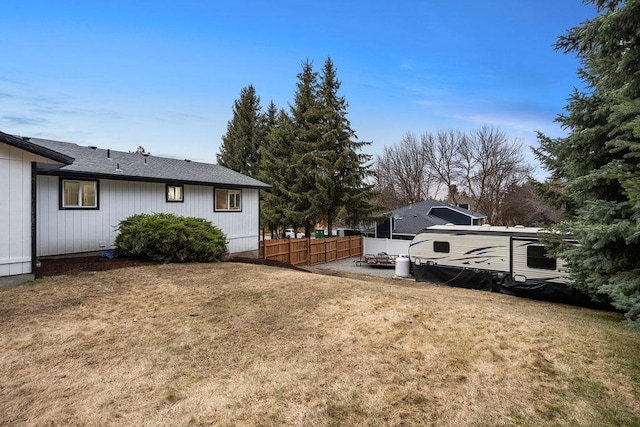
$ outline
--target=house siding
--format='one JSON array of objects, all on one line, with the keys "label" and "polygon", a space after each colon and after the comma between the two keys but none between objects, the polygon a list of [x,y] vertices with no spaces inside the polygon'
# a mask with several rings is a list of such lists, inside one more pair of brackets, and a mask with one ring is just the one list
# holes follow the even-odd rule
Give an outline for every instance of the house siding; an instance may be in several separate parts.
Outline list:
[{"label": "house siding", "polygon": [[446,207],[434,207],[430,210],[429,214],[437,217],[447,221],[454,224],[461,225],[473,225],[473,218],[468,215],[458,212]]},{"label": "house siding", "polygon": [[0,142],[0,188],[5,189],[7,198],[0,206],[0,277],[28,274],[32,274],[32,242],[31,213],[32,191],[31,187],[32,179],[32,162],[49,163],[57,163],[48,159]]},{"label": "house siding", "polygon": [[38,202],[37,213],[37,256],[44,256],[95,251],[112,248],[117,232],[116,228],[120,221],[132,215],[143,213],[171,213],[182,216],[190,216],[203,218],[211,222],[224,232],[229,242],[229,252],[233,253],[257,250],[259,242],[259,189],[242,189],[242,212],[214,212],[214,186],[184,185],[184,202],[178,203],[166,202],[165,183],[138,182],[103,179],[99,180],[99,210],[59,210],[59,177],[54,176],[40,175],[37,179]]}]

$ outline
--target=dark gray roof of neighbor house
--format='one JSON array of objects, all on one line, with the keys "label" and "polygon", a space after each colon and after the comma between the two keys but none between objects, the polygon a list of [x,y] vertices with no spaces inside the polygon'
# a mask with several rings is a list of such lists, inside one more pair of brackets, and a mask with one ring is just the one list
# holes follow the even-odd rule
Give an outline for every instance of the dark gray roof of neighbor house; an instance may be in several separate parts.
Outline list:
[{"label": "dark gray roof of neighbor house", "polygon": [[399,208],[390,213],[395,217],[401,217],[413,214],[417,211],[420,212],[429,213],[432,209],[445,208],[455,211],[474,218],[486,218],[484,214],[476,212],[440,201],[431,199],[428,199],[423,201]]},{"label": "dark gray roof of neighbor house", "polygon": [[438,217],[428,214],[432,207],[437,206],[452,207],[446,203],[435,200],[428,199],[414,204],[399,208],[391,212],[390,216],[394,218],[394,225],[393,234],[403,234],[414,235],[424,228],[434,225],[442,225],[447,223],[447,221]]},{"label": "dark gray roof of neighbor house", "polygon": [[64,154],[30,142],[29,138],[24,138],[4,133],[0,131],[0,142],[5,143],[12,146],[61,163],[68,165],[73,163],[74,158]]},{"label": "dark gray roof of neighbor house", "polygon": [[[447,209],[455,211],[475,219],[485,218],[485,215],[443,202],[435,200],[430,199],[396,209],[389,213],[389,216],[394,218],[393,225],[394,223],[393,234],[415,235],[425,228],[435,225],[446,225],[448,221],[433,214],[433,209]],[[367,233],[373,233],[375,228],[371,228],[364,231]]]},{"label": "dark gray roof of neighbor house", "polygon": [[420,212],[417,211],[413,212],[408,212],[404,215],[399,217],[394,217],[394,225],[393,234],[403,234],[414,235],[424,228],[436,225],[443,225],[447,223],[447,221],[432,215],[427,215],[426,212]]},{"label": "dark gray roof of neighbor house", "polygon": [[486,215],[481,213],[469,210],[458,206],[447,204],[443,202],[437,202],[443,205],[434,205],[430,207],[430,212],[435,209],[439,209],[446,208],[469,216],[475,219],[486,218]]},{"label": "dark gray roof of neighbor house", "polygon": [[174,183],[186,183],[204,185],[212,185],[247,188],[268,189],[269,185],[257,180],[219,165],[147,155],[117,151],[89,146],[82,146],[72,143],[34,138],[29,138],[29,142],[50,150],[75,159],[72,164],[59,169],[52,173],[56,175],[98,177],[112,179]]}]

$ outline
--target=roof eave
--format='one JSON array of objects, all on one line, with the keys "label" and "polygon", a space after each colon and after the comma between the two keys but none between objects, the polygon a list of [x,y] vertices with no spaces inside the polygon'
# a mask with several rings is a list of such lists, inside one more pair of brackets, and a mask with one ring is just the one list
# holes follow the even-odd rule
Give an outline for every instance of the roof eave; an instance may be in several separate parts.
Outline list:
[{"label": "roof eave", "polygon": [[74,162],[74,158],[30,142],[28,138],[19,137],[1,132],[0,133],[0,141],[7,144],[25,151],[62,163],[66,165],[70,165]]},{"label": "roof eave", "polygon": [[89,178],[96,179],[108,179],[125,181],[148,182],[152,182],[174,184],[183,184],[209,186],[214,186],[220,188],[234,188],[270,190],[272,187],[268,185],[260,185],[224,183],[208,181],[189,180],[185,180],[157,177],[149,177],[121,174],[110,174],[71,170],[59,169],[52,171],[39,171],[38,174],[65,177]]}]

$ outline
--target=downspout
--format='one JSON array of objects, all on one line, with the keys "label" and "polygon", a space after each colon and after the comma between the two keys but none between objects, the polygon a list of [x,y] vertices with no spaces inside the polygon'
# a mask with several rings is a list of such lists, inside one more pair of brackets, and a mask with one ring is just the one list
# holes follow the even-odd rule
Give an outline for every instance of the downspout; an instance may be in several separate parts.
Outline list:
[{"label": "downspout", "polygon": [[37,243],[36,235],[37,201],[36,197],[37,177],[36,162],[31,162],[31,273],[35,276],[37,265],[37,258],[36,254],[37,246],[36,241]]},{"label": "downspout", "polygon": [[[260,257],[261,242],[260,238],[261,206],[262,193],[261,192],[262,190],[258,188],[258,228],[259,226],[258,233],[258,260]],[[264,240],[264,228],[262,228],[263,242]],[[266,247],[265,245],[265,251],[264,251],[266,254]]]}]

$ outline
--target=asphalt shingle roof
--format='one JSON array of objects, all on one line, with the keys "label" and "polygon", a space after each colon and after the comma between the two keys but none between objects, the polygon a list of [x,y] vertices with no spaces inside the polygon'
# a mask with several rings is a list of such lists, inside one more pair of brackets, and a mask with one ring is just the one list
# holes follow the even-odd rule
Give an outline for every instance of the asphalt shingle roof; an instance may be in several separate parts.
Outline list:
[{"label": "asphalt shingle roof", "polygon": [[34,138],[29,138],[28,141],[39,146],[75,159],[72,164],[63,167],[56,171],[57,174],[71,174],[83,176],[95,176],[114,179],[201,184],[209,185],[213,184],[236,187],[269,189],[269,185],[262,182],[219,165],[213,164],[131,153],[80,145],[72,143]]},{"label": "asphalt shingle roof", "polygon": [[448,222],[432,215],[427,215],[426,212],[416,212],[414,213],[408,214],[394,219],[394,228],[393,233],[400,234],[407,234],[414,235],[424,228],[435,225],[443,225]]},{"label": "asphalt shingle roof", "polygon": [[[445,208],[462,213],[473,218],[485,218],[485,215],[439,201],[430,199],[407,206],[399,208],[388,214],[394,218],[393,225],[394,223],[393,233],[398,234],[415,235],[425,228],[435,225],[444,225],[450,222],[430,213],[433,208]],[[375,232],[373,228],[366,230],[369,233]]]},{"label": "asphalt shingle roof", "polygon": [[431,199],[429,199],[404,207],[391,211],[395,218],[396,217],[409,215],[417,211],[427,213],[433,208],[446,208],[477,218],[486,218],[484,214],[472,211],[440,201]]}]

